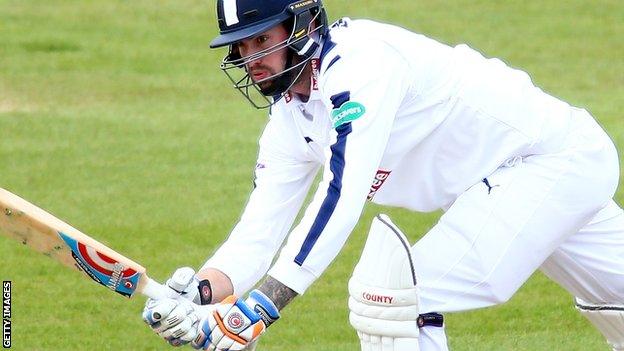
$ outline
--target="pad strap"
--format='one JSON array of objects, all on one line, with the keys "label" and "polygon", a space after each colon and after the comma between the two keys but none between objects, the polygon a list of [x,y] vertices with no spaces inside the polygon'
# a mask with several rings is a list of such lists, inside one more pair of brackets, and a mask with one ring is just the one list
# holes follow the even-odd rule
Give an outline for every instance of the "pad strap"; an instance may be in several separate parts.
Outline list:
[{"label": "pad strap", "polygon": [[443,315],[438,313],[433,312],[431,313],[420,314],[417,320],[417,324],[419,328],[425,327],[428,326],[439,327],[443,327],[444,323],[444,320]]}]

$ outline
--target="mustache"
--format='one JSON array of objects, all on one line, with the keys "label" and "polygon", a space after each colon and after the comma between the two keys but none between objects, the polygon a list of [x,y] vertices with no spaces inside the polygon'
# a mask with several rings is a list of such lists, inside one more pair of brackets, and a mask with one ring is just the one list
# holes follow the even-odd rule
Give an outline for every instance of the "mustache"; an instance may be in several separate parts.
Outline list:
[{"label": "mustache", "polygon": [[263,70],[268,72],[272,75],[275,74],[274,70],[271,68],[267,66],[263,65],[259,65],[257,66],[251,67],[247,69],[249,73],[252,73]]}]

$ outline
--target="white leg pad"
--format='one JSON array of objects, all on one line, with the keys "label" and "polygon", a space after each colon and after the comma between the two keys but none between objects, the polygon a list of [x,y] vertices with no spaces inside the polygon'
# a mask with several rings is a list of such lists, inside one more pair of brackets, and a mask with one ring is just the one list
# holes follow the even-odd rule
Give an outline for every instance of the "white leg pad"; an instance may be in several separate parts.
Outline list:
[{"label": "white leg pad", "polygon": [[576,297],[576,307],[579,311],[584,316],[603,334],[614,351],[624,351],[624,305],[617,305],[595,304],[586,302]]},{"label": "white leg pad", "polygon": [[374,219],[361,257],[349,282],[349,293],[350,323],[356,330],[360,339],[362,351],[419,351],[418,341],[419,331],[417,322],[419,314],[415,272],[408,240],[402,232],[384,215],[379,215]]},{"label": "white leg pad", "polygon": [[373,219],[367,240],[360,259],[354,270],[353,275],[351,279],[362,282],[362,284],[381,288],[393,289],[414,288],[416,285],[416,278],[410,250],[411,246],[408,240],[405,236],[390,220],[386,215],[380,214]]}]

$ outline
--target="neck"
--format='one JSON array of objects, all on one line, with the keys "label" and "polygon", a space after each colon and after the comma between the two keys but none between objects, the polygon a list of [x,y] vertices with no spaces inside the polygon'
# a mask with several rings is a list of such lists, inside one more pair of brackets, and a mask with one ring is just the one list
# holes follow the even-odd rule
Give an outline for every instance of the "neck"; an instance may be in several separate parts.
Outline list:
[{"label": "neck", "polygon": [[292,94],[297,94],[302,101],[307,101],[310,95],[311,89],[311,79],[312,71],[311,66],[308,62],[305,67],[301,75],[297,81],[290,90]]}]

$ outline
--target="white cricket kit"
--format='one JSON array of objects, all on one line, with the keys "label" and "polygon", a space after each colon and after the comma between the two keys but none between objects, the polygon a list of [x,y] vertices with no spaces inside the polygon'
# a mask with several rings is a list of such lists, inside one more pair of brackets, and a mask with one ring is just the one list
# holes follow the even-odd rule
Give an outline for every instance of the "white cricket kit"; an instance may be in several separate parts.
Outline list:
[{"label": "white cricket kit", "polygon": [[[268,123],[261,138],[254,189],[243,215],[226,242],[205,265],[221,270],[231,278],[237,294],[245,292],[265,274],[290,229],[318,170],[323,166],[323,178],[300,223],[293,230],[269,274],[297,292],[303,293],[334,259],[357,222],[367,199],[377,203],[419,211],[448,210],[437,225],[412,249],[421,291],[421,312],[447,312],[486,306],[506,300],[551,255],[560,254],[569,260],[582,255],[582,261],[561,269],[562,260],[554,257],[546,271],[580,297],[590,302],[623,302],[624,280],[624,216],[612,199],[619,176],[617,154],[611,141],[587,112],[572,107],[535,87],[526,73],[510,68],[498,59],[488,59],[465,45],[450,47],[401,28],[365,20],[342,19],[334,25],[312,65],[314,73],[310,98],[306,103],[289,94],[273,106]],[[597,232],[586,249],[567,240],[580,240],[584,230]],[[577,281],[576,271],[601,281],[592,287]],[[602,235],[618,248],[602,253]],[[602,270],[608,261],[611,268]]]}]

